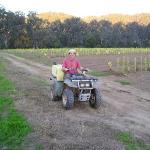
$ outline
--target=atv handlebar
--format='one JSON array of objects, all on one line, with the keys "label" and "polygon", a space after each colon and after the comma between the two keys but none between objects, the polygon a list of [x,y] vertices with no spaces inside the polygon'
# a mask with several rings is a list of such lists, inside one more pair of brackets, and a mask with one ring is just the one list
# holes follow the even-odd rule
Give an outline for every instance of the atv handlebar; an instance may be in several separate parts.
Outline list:
[{"label": "atv handlebar", "polygon": [[[80,70],[82,74],[85,74],[90,70],[86,68],[84,68],[80,69]],[[65,68],[65,72],[66,71],[78,70],[76,68]]]}]

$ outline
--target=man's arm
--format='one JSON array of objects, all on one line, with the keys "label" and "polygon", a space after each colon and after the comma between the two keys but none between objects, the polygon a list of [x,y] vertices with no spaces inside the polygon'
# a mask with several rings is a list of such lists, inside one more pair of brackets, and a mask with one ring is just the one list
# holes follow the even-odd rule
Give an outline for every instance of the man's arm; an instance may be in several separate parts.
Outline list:
[{"label": "man's arm", "polygon": [[81,68],[77,68],[77,72],[80,74],[82,74]]},{"label": "man's arm", "polygon": [[62,67],[62,71],[64,71],[64,72],[68,71],[68,67],[67,69],[66,65],[67,67],[66,63],[66,59],[64,59]]},{"label": "man's arm", "polygon": [[62,70],[65,72],[69,70],[68,68],[62,67]]}]

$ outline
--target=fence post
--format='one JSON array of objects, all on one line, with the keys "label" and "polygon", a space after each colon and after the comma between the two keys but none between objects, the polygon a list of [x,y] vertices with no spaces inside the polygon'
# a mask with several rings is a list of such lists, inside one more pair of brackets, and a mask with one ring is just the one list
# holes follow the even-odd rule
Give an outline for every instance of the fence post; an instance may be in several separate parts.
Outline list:
[{"label": "fence post", "polygon": [[120,63],[119,65],[120,61],[120,58],[118,56],[117,61],[117,70],[119,73],[120,69]]},{"label": "fence post", "polygon": [[127,71],[130,72],[130,62],[128,56],[127,59]]},{"label": "fence post", "polygon": [[142,55],[140,61],[141,59],[141,72],[143,69],[143,58]]},{"label": "fence post", "polygon": [[149,54],[148,61],[148,69],[150,72],[150,56]]},{"label": "fence post", "polygon": [[143,70],[147,71],[147,57],[145,57],[144,60],[144,67],[145,69]]},{"label": "fence post", "polygon": [[134,61],[134,70],[136,73],[137,69],[137,61],[135,56]]},{"label": "fence post", "polygon": [[122,72],[125,73],[125,56],[123,56],[123,63],[122,68]]}]

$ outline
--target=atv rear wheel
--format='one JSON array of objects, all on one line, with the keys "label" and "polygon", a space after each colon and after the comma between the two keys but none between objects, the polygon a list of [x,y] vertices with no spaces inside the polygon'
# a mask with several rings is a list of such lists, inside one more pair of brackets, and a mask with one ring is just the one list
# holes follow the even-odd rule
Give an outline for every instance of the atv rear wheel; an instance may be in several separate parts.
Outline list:
[{"label": "atv rear wheel", "polygon": [[74,103],[74,95],[71,89],[67,88],[65,89],[64,90],[62,96],[62,100],[64,108],[69,109],[71,109],[73,107]]},{"label": "atv rear wheel", "polygon": [[99,90],[95,89],[93,89],[91,95],[89,102],[89,103],[92,108],[96,108],[100,107],[101,102],[102,100],[101,95]]}]

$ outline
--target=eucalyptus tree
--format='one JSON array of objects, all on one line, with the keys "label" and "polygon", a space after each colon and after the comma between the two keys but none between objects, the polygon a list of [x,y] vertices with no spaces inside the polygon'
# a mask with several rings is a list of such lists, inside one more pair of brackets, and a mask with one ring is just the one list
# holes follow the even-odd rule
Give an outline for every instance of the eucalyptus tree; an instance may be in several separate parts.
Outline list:
[{"label": "eucalyptus tree", "polygon": [[113,37],[112,32],[112,23],[108,21],[104,20],[100,20],[102,21],[99,21],[99,25],[97,30],[98,30],[99,36],[98,40],[99,38],[98,45],[101,47],[111,47],[111,42]]},{"label": "eucalyptus tree", "polygon": [[112,28],[112,36],[111,34],[112,38],[111,41],[111,46],[114,47],[125,47],[126,43],[125,41],[126,41],[124,34],[125,36],[125,25],[120,22],[115,24],[114,24]]},{"label": "eucalyptus tree", "polygon": [[49,36],[48,34],[49,40],[48,38],[49,47],[54,47],[56,48],[65,46],[65,43],[63,31],[63,23],[59,20],[57,20],[49,24],[48,29]]},{"label": "eucalyptus tree", "polygon": [[135,22],[131,23],[130,23],[126,25],[126,29],[127,39],[127,47],[140,47],[141,45],[141,41],[139,37],[139,32],[138,34],[139,30],[139,25]]},{"label": "eucalyptus tree", "polygon": [[29,35],[31,45],[30,46],[34,48],[38,48],[41,44],[42,40],[44,37],[40,35],[44,35],[40,33],[42,33],[42,30],[45,26],[45,22],[41,19],[38,17],[36,12],[29,12],[29,14],[27,16],[27,27],[28,37]]},{"label": "eucalyptus tree", "polygon": [[8,43],[9,31],[6,25],[7,23],[7,11],[5,10],[6,9],[1,6],[0,7],[0,48],[8,48]]},{"label": "eucalyptus tree", "polygon": [[143,31],[145,31],[144,44],[146,47],[150,47],[150,22],[145,28],[145,30]]},{"label": "eucalyptus tree", "polygon": [[66,45],[64,46],[71,47],[80,47],[84,46],[84,40],[86,28],[86,23],[79,18],[78,18],[72,17],[74,18],[66,19],[63,24],[64,25],[63,32],[65,41],[66,39]]},{"label": "eucalyptus tree", "polygon": [[87,24],[86,29],[85,44],[86,47],[96,47],[99,39],[99,34],[100,34],[98,30],[99,25],[98,21],[94,20],[91,21],[91,22]]}]

